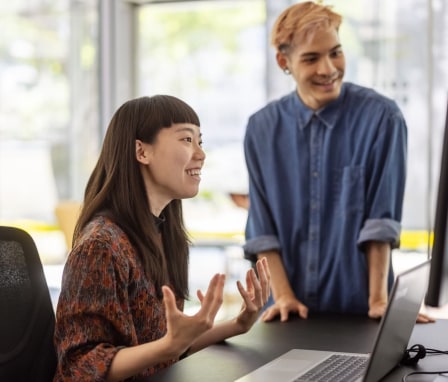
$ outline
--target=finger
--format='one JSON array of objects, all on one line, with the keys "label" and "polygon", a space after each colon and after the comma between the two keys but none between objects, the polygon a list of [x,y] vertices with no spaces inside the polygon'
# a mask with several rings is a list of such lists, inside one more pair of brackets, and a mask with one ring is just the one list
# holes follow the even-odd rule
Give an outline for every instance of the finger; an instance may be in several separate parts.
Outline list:
[{"label": "finger", "polygon": [[257,270],[261,287],[262,289],[262,296],[263,304],[265,304],[268,300],[270,293],[270,283],[268,273],[267,264],[267,260],[268,259],[264,258],[257,262]]},{"label": "finger", "polygon": [[237,284],[237,288],[243,300],[246,307],[246,309],[250,309],[251,310],[255,309],[255,306],[250,295],[246,290],[243,285],[238,279],[236,283]]},{"label": "finger", "polygon": [[421,323],[426,324],[424,323],[429,323],[429,320],[425,317],[423,317],[419,315],[416,320],[416,323]]},{"label": "finger", "polygon": [[223,296],[225,279],[225,275],[221,274],[216,274],[211,280],[205,296],[203,296],[201,304],[201,310],[202,314],[206,314],[210,318],[214,318],[222,304],[223,300]]},{"label": "finger", "polygon": [[175,297],[174,293],[172,291],[169,287],[164,285],[163,287],[162,285],[163,300],[165,307],[167,316],[171,313],[175,311],[177,308]]},{"label": "finger", "polygon": [[245,290],[243,284],[239,281],[237,281],[237,287],[242,298],[243,298],[244,304],[247,310],[251,312],[258,311],[263,307],[263,305],[262,301],[258,298],[254,298],[253,293],[249,293],[246,289]]},{"label": "finger", "polygon": [[288,321],[289,317],[289,310],[286,308],[281,308],[280,311],[280,318],[281,322],[285,322]]},{"label": "finger", "polygon": [[259,275],[263,274],[266,275],[266,278],[270,277],[269,269],[267,259],[265,258],[261,258],[263,259],[258,260],[256,264],[257,271],[259,274]]},{"label": "finger", "polygon": [[368,316],[371,318],[376,319],[380,319],[382,317],[382,313],[378,312],[378,310],[374,309],[370,309],[368,313]]},{"label": "finger", "polygon": [[435,322],[435,319],[432,317],[428,316],[428,315],[423,313],[419,313],[416,322],[419,323],[430,323]]},{"label": "finger", "polygon": [[220,286],[222,282],[223,275],[221,274],[215,274],[211,279],[207,288],[205,295],[201,292],[203,291],[198,290],[198,299],[200,295],[201,296],[204,304],[207,304],[213,301],[214,297],[217,292],[219,293]]},{"label": "finger", "polygon": [[278,309],[274,308],[268,308],[268,309],[264,311],[260,318],[263,322],[267,322],[273,320],[277,315],[278,317],[279,313]]},{"label": "finger", "polygon": [[246,288],[248,292],[248,293],[252,295],[254,290],[253,280],[253,276],[254,274],[256,279],[255,271],[251,268],[246,273],[246,278],[245,276],[246,284]]},{"label": "finger", "polygon": [[298,310],[298,314],[300,318],[305,319],[309,318],[308,317],[308,309],[305,305],[301,304],[299,304]]},{"label": "finger", "polygon": [[257,277],[256,272],[252,269],[248,272],[249,274],[248,293],[249,293],[253,301],[257,306],[262,307],[264,304],[264,300],[262,287],[258,278]]}]

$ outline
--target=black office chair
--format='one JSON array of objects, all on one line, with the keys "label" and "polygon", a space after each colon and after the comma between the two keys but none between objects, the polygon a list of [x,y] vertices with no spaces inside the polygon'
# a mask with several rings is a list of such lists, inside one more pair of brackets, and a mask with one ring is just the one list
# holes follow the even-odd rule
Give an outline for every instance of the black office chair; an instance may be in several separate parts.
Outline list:
[{"label": "black office chair", "polygon": [[19,228],[0,226],[0,381],[5,382],[36,381],[41,382],[52,381],[56,366],[56,355],[53,343],[55,316],[41,261],[35,243],[29,234]]}]

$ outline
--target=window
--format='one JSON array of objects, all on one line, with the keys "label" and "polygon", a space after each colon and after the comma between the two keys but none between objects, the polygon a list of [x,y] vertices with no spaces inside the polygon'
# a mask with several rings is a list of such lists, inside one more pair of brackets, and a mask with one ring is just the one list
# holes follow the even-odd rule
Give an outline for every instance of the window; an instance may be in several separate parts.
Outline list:
[{"label": "window", "polygon": [[0,7],[0,23],[2,27],[0,44],[0,222],[7,224],[20,225],[33,233],[45,262],[60,261],[65,252],[64,241],[57,241],[61,245],[47,245],[44,233],[58,235],[54,211],[60,200],[80,198],[99,145],[97,73],[97,1],[32,1],[19,0],[5,3]]}]

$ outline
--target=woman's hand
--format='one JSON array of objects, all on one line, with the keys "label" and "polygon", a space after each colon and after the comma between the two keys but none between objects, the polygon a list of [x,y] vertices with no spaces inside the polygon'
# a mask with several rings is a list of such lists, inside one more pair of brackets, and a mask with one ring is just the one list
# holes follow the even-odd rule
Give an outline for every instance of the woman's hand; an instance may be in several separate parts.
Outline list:
[{"label": "woman's hand", "polygon": [[167,332],[166,336],[173,342],[173,358],[183,353],[190,347],[194,340],[213,327],[214,322],[216,315],[222,304],[225,276],[221,274],[217,274],[211,279],[205,296],[198,290],[198,297],[201,303],[201,308],[196,314],[189,316],[185,314],[177,308],[176,302],[174,294],[169,287],[163,286],[162,288],[166,312],[167,326]]},{"label": "woman's hand", "polygon": [[[213,325],[213,321],[222,302],[223,295],[224,277],[219,279],[219,287],[215,285],[216,280],[213,279],[205,296],[199,290],[197,294],[202,306],[200,312],[191,318],[196,322],[195,325],[199,325],[196,321],[204,319],[206,323],[194,332],[191,328],[184,328],[182,329],[190,332],[195,335],[194,340],[188,353],[191,354],[212,344],[220,342],[237,335],[247,332],[257,320],[259,313],[268,300],[270,292],[270,273],[268,267],[267,259],[258,260],[256,265],[258,276],[254,270],[250,269],[246,274],[246,288],[244,288],[241,282],[237,281],[237,287],[243,299],[243,304],[241,310],[235,319],[222,321]],[[178,330],[178,335],[185,338],[185,334]],[[172,312],[176,310],[174,301],[172,301]],[[184,349],[189,348],[184,342]],[[190,334],[187,339],[193,339]],[[177,311],[176,315],[181,314]]]},{"label": "woman's hand", "polygon": [[266,258],[263,258],[257,261],[256,266],[257,272],[252,269],[248,270],[246,274],[246,289],[240,281],[237,281],[237,287],[243,299],[243,304],[240,312],[236,318],[236,322],[240,327],[242,333],[247,332],[257,320],[261,310],[267,302],[270,294],[270,273],[268,263]]}]

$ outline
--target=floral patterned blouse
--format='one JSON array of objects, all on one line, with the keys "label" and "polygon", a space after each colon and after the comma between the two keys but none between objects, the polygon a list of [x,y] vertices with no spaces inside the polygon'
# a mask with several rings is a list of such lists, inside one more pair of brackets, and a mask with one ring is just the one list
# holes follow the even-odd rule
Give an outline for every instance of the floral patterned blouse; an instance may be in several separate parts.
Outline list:
[{"label": "floral patterned blouse", "polygon": [[[163,302],[156,297],[154,284],[145,275],[141,261],[125,233],[110,220],[104,217],[96,217],[86,226],[69,255],[64,269],[61,292],[57,306],[55,335],[54,339],[58,358],[58,364],[54,382],[65,381],[104,381],[113,358],[120,348],[133,346],[159,339],[166,333],[166,323]],[[174,363],[174,359],[146,370],[138,376],[148,376]],[[178,303],[180,309],[184,309],[181,299]]]}]

